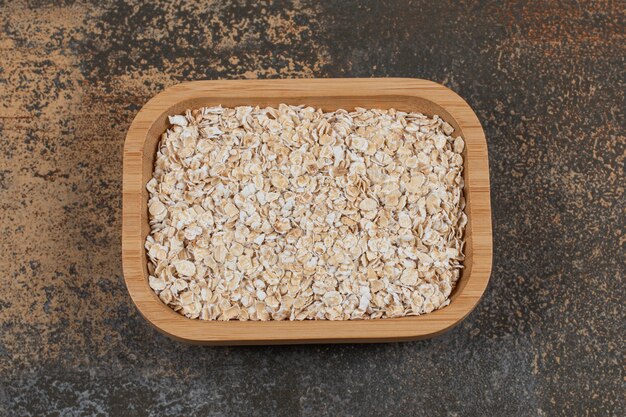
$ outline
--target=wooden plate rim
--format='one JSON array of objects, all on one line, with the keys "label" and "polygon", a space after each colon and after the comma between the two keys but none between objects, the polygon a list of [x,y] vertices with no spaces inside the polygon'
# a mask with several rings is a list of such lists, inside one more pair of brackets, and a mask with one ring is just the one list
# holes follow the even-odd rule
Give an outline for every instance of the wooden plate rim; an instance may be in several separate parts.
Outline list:
[{"label": "wooden plate rim", "polygon": [[[148,101],[137,114],[129,129],[124,146],[122,251],[124,278],[131,298],[142,315],[160,331],[178,340],[204,344],[259,344],[343,342],[378,342],[408,340],[431,337],[444,332],[456,325],[473,310],[484,292],[490,277],[492,258],[492,237],[488,158],[486,140],[481,125],[471,107],[457,94],[440,84],[425,80],[406,78],[349,79],[230,80],[226,81],[198,81],[186,82],[169,87]],[[158,117],[174,104],[193,99],[213,97],[276,97],[309,97],[330,96],[350,97],[401,96],[415,97],[429,101],[445,109],[458,124],[467,144],[467,169],[473,174],[464,180],[471,195],[471,205],[466,208],[472,226],[473,244],[472,271],[462,278],[467,281],[462,290],[446,308],[422,316],[391,319],[340,321],[225,322],[192,320],[178,314],[162,303],[149,287],[143,265],[143,239],[141,235],[141,212],[146,209],[142,201],[142,168],[144,143],[150,129]]]}]

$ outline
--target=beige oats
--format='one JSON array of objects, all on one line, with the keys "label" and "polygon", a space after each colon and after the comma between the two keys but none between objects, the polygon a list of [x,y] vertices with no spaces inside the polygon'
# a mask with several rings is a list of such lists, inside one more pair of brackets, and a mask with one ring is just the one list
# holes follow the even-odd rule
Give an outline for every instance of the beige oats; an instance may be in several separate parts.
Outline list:
[{"label": "beige oats", "polygon": [[148,206],[151,230],[145,244],[149,260],[149,284],[163,302],[186,317],[207,320],[240,320],[371,319],[424,314],[447,305],[462,268],[464,227],[467,223],[463,193],[463,138],[451,136],[455,129],[439,118],[393,110],[361,109],[327,112],[307,106],[279,105],[277,109],[244,106],[233,108],[209,107],[169,117],[170,126],[159,145],[152,179],[145,185],[150,195]]}]

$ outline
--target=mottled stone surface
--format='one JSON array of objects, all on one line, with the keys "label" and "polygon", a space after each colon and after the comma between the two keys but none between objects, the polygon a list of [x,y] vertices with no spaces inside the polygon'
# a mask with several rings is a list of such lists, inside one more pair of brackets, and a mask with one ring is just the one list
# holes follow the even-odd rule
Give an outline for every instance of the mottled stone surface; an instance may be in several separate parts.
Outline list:
[{"label": "mottled stone surface", "polygon": [[[159,0],[152,3],[0,1],[0,299],[0,416],[234,415],[251,416],[472,415],[626,415],[624,355],[625,199],[625,12],[619,1],[576,2],[468,1],[344,2],[174,2]],[[158,334],[138,314],[125,290],[120,262],[122,151],[125,133],[140,105],[163,88],[185,79],[404,76],[430,79],[445,84],[466,98],[485,127],[490,153],[494,235],[494,268],[487,294],[475,311],[457,328],[432,341],[380,345],[211,348],[183,345]]]}]

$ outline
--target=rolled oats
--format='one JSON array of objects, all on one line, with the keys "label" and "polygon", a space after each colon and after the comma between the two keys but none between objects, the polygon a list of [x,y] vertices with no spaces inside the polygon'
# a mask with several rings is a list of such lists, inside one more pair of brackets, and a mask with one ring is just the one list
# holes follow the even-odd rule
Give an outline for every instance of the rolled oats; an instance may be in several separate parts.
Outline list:
[{"label": "rolled oats", "polygon": [[452,137],[455,128],[438,117],[392,110],[362,109],[327,112],[311,107],[280,104],[278,108],[241,106],[236,108],[208,107],[169,117],[170,126],[160,140],[152,178],[146,186],[150,195],[148,206],[151,230],[145,244],[149,260],[149,285],[167,305],[187,317],[208,320],[239,320],[370,319],[424,314],[447,305],[462,268],[465,224],[462,171],[464,143],[462,137]]}]

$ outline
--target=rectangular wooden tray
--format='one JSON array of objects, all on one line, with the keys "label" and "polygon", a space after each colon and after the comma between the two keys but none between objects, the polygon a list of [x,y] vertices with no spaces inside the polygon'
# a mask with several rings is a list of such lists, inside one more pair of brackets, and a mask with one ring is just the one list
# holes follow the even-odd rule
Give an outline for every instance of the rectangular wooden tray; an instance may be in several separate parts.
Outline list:
[{"label": "rectangular wooden tray", "polygon": [[[139,111],[128,132],[124,149],[123,176],[123,210],[122,251],[124,276],[131,298],[143,316],[160,331],[178,340],[194,343],[231,345],[245,344],[331,343],[400,341],[427,338],[443,333],[457,324],[473,310],[485,290],[491,273],[492,240],[488,156],[484,133],[475,113],[461,97],[440,84],[420,79],[375,78],[371,79],[307,79],[273,80],[198,81],[179,84],[168,88],[153,98]],[[193,320],[178,314],[161,302],[148,284],[147,259],[143,243],[149,232],[147,205],[148,193],[145,187],[152,174],[157,145],[161,135],[167,128],[167,116],[182,113],[187,109],[218,105],[228,106],[245,105],[276,106],[280,103],[312,105],[329,112],[341,108],[351,110],[355,107],[394,109],[421,112],[430,116],[437,114],[455,128],[453,135],[461,135],[465,140],[464,167],[466,210],[469,220],[466,230],[465,260],[462,275],[451,296],[450,306],[422,316],[388,319],[337,321],[232,321],[228,322]]]}]

